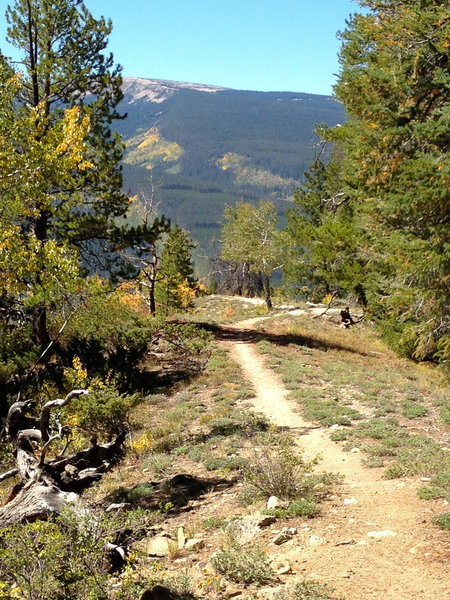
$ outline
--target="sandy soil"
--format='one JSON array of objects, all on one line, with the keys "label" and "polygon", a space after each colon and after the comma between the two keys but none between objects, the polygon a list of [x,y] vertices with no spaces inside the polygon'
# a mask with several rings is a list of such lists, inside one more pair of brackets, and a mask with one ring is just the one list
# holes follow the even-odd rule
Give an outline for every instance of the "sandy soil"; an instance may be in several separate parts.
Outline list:
[{"label": "sandy soil", "polygon": [[309,521],[299,535],[278,550],[275,546],[267,549],[272,555],[277,552],[290,562],[294,575],[331,582],[337,593],[349,600],[450,600],[450,536],[431,524],[433,511],[442,512],[444,507],[418,499],[416,492],[421,482],[415,479],[383,480],[381,469],[370,469],[362,466],[359,451],[347,452],[329,439],[329,430],[317,427],[304,421],[288,398],[288,392],[274,372],[266,368],[254,345],[245,333],[261,318],[236,323],[232,328],[243,332],[242,340],[223,341],[257,391],[253,402],[255,410],[263,413],[274,423],[290,431],[297,439],[307,457],[321,456],[320,469],[342,474],[344,481],[338,494],[326,505],[323,518]]}]

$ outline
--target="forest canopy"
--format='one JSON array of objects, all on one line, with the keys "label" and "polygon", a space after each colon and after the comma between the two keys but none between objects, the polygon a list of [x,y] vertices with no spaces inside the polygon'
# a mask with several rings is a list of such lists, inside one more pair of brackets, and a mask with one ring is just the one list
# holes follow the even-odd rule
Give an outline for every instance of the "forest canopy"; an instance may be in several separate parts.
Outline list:
[{"label": "forest canopy", "polygon": [[450,21],[446,1],[361,0],[360,4],[366,11],[351,18],[345,31],[340,34],[343,43],[340,56],[341,68],[335,93],[346,109],[348,117],[342,126],[320,129],[321,136],[334,145],[335,151],[330,164],[314,167],[296,198],[297,207],[290,215],[290,228],[305,247],[303,256],[324,289],[331,285],[347,292],[354,292],[367,307],[367,314],[381,325],[383,332],[397,350],[416,359],[448,362],[450,354],[450,191],[449,132],[450,104]]}]

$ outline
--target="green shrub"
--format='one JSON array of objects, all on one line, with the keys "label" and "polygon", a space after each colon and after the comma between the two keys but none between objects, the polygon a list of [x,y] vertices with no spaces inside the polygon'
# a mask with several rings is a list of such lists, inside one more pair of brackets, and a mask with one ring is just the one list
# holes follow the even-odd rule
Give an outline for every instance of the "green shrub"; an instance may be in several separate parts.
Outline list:
[{"label": "green shrub", "polygon": [[151,454],[144,460],[143,466],[152,470],[156,474],[161,475],[170,469],[174,461],[174,459],[171,455],[159,453]]},{"label": "green shrub", "polygon": [[315,460],[306,463],[296,450],[292,440],[287,437],[281,440],[281,445],[275,447],[269,446],[265,447],[259,452],[254,452],[245,470],[245,477],[246,481],[264,493],[267,498],[274,495],[284,499],[297,499],[305,496],[309,486],[306,475],[310,474],[317,461]]},{"label": "green shrub", "polygon": [[274,600],[338,600],[333,594],[334,590],[329,588],[328,586],[319,582],[311,581],[305,581],[296,585],[292,591],[286,591],[284,590],[274,596]]},{"label": "green shrub", "polygon": [[420,404],[410,401],[404,401],[403,406],[402,415],[407,418],[412,419],[424,416],[428,413],[428,409],[424,405]]},{"label": "green shrub", "polygon": [[317,516],[321,513],[320,507],[313,501],[306,499],[300,499],[290,503],[287,508],[279,508],[267,510],[264,512],[267,514],[273,515],[280,519],[292,518],[294,517],[313,518]]},{"label": "green shrub", "polygon": [[440,415],[442,420],[446,425],[450,425],[450,404],[446,404],[440,408]]},{"label": "green shrub", "polygon": [[210,420],[208,424],[211,430],[211,435],[220,436],[229,436],[241,432],[250,435],[258,431],[266,431],[269,426],[267,419],[262,415],[249,412],[235,412],[232,417],[221,417]]},{"label": "green shrub", "polygon": [[113,516],[88,515],[84,517],[66,509],[58,518],[48,521],[37,521],[26,525],[16,524],[0,531],[0,598],[27,598],[35,600],[99,600],[122,599],[136,597],[137,589],[131,580],[123,585],[133,593],[124,595],[120,589],[112,593],[110,572],[111,565],[104,547],[107,542],[117,542],[119,536],[126,531],[131,543],[130,532],[137,531],[141,534],[150,526],[149,514],[145,511],[133,511],[125,515]]},{"label": "green shrub", "polygon": [[262,584],[270,582],[274,575],[269,563],[269,559],[265,552],[260,548],[255,546],[240,546],[235,544],[228,548],[222,548],[211,557],[211,561],[215,569],[229,579],[238,583],[253,583]]},{"label": "green shrub", "polygon": [[191,324],[164,324],[161,330],[162,334],[162,343],[166,349],[171,351],[180,368],[187,370],[196,371],[203,369],[206,365],[210,352],[210,342],[212,338],[211,334],[207,331]]},{"label": "green shrub", "polygon": [[120,293],[93,295],[69,322],[58,342],[60,350],[66,363],[70,364],[75,356],[79,357],[90,375],[95,374],[107,374],[112,370],[129,375],[146,353],[149,342],[158,326],[157,321],[149,316],[141,315],[123,301]]},{"label": "green shrub", "polygon": [[408,470],[407,469],[404,465],[400,464],[396,464],[389,466],[386,470],[383,477],[386,479],[394,479],[401,478],[407,475],[408,474]]},{"label": "green shrub", "polygon": [[230,521],[224,518],[214,517],[207,517],[209,518],[205,518],[202,522],[202,528],[208,531],[215,529],[225,529],[229,522]]},{"label": "green shrub", "polygon": [[247,462],[243,457],[227,457],[209,458],[204,462],[205,468],[209,471],[225,469],[230,470],[238,470],[244,468]]},{"label": "green shrub", "polygon": [[128,416],[130,409],[142,398],[137,394],[131,395],[121,394],[111,385],[105,384],[76,399],[66,410],[69,417],[69,422],[71,422],[84,433],[88,435],[96,435],[105,439],[110,440],[116,435],[128,427]]},{"label": "green shrub", "polygon": [[420,499],[429,500],[439,499],[445,497],[445,492],[442,488],[434,486],[426,486],[428,487],[423,487],[418,490],[418,496]]},{"label": "green shrub", "polygon": [[113,498],[114,502],[122,502],[129,503],[135,506],[144,506],[153,499],[154,492],[153,486],[149,483],[143,483],[137,485],[130,489],[120,488],[115,492]]},{"label": "green shrub", "polygon": [[445,530],[450,531],[450,512],[436,516],[433,520],[433,523]]}]

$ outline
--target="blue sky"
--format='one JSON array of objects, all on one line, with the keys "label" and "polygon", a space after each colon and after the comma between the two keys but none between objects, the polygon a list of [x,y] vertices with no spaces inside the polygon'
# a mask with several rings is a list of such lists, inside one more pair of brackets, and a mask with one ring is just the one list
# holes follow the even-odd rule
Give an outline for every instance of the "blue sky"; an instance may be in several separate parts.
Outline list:
[{"label": "blue sky", "polygon": [[[111,18],[114,25],[109,47],[118,62],[123,65],[125,76],[174,80],[217,85],[239,89],[266,91],[288,91],[330,94],[339,68],[337,57],[340,45],[335,33],[345,27],[345,19],[359,8],[356,1],[350,0],[85,0],[86,5],[96,17],[103,15]],[[9,50],[4,43],[5,21],[3,15],[0,25],[0,46],[7,55]],[[8,3],[0,0],[0,8]]]}]

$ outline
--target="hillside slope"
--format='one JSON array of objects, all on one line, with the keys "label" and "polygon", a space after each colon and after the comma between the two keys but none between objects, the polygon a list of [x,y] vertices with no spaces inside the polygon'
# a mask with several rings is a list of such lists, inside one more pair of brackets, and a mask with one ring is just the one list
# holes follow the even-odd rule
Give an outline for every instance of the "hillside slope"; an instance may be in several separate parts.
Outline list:
[{"label": "hillside slope", "polygon": [[127,144],[124,165],[125,190],[132,194],[141,193],[150,197],[153,185],[156,190],[161,212],[189,230],[205,249],[220,221],[225,203],[233,203],[242,198],[256,202],[263,197],[274,200],[282,213],[316,152],[314,128],[317,123],[333,125],[343,120],[343,108],[332,97],[288,92],[261,92],[241,91],[202,85],[166,81],[124,78],[124,97],[120,108],[128,116],[116,126]]}]

